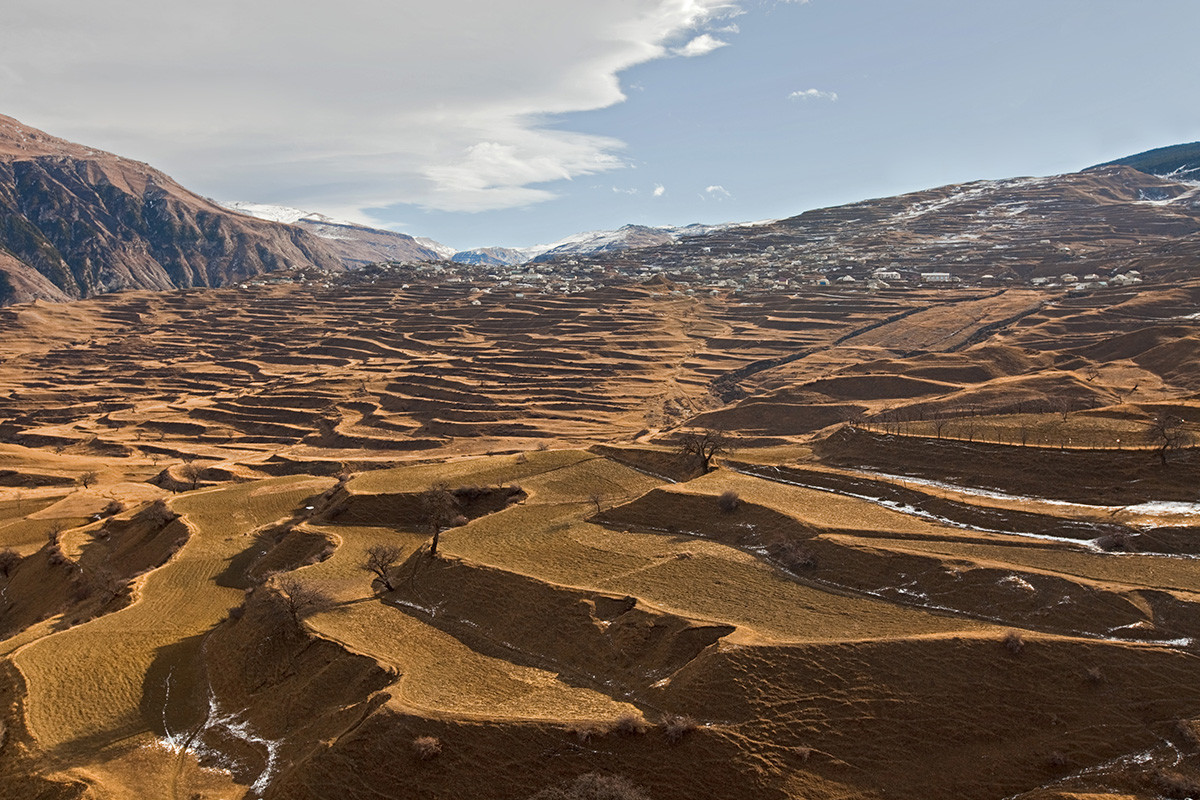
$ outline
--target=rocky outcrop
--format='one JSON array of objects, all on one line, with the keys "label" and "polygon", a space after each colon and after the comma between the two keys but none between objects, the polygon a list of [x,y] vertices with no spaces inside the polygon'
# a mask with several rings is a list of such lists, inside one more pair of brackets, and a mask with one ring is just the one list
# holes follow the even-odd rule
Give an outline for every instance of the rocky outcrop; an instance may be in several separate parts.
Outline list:
[{"label": "rocky outcrop", "polygon": [[0,115],[0,305],[36,300],[65,300],[130,289],[164,289],[226,285],[275,270],[342,270],[341,261],[319,240],[301,229],[234,214],[184,188],[169,177],[145,164],[61,140]]}]

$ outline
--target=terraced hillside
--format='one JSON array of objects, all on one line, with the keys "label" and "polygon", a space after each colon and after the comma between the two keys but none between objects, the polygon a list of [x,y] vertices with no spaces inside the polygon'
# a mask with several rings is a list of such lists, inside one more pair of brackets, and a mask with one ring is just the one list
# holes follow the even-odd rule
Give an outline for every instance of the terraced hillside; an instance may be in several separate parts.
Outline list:
[{"label": "terraced hillside", "polygon": [[[1188,797],[1200,783],[1200,375],[1196,281],[1074,294],[1018,289],[685,295],[662,281],[579,294],[520,296],[506,287],[380,282],[109,296],[65,305],[28,304],[0,310],[0,722],[0,796],[18,798],[654,798],[1013,798],[1051,800]],[[681,453],[681,443],[704,434],[725,440],[709,472]]]},{"label": "terraced hillside", "polygon": [[[649,287],[556,297],[423,286],[370,285],[340,289],[281,288],[205,293],[122,295],[68,306],[36,305],[1,311],[6,369],[0,377],[7,398],[0,402],[0,436],[15,444],[152,457],[247,458],[252,450],[272,459],[339,455],[344,460],[378,459],[414,451],[480,451],[630,438],[720,403],[718,395],[770,362],[822,349],[907,314],[915,297],[816,294],[804,297],[692,298]],[[975,295],[944,293],[923,298],[934,306],[952,305]]]}]

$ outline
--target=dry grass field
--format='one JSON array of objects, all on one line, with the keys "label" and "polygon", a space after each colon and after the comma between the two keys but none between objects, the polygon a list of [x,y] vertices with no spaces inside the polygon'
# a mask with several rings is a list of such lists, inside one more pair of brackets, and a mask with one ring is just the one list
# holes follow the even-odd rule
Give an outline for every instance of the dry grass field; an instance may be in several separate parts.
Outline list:
[{"label": "dry grass field", "polygon": [[[1106,800],[1196,797],[1200,784],[1200,284],[1154,285],[1074,296],[1027,290],[812,291],[804,295],[682,294],[661,283],[562,296],[381,283],[123,294],[63,305],[36,303],[0,312],[0,797],[81,800],[476,798],[950,800]],[[707,472],[681,446],[707,433],[722,441]]]}]

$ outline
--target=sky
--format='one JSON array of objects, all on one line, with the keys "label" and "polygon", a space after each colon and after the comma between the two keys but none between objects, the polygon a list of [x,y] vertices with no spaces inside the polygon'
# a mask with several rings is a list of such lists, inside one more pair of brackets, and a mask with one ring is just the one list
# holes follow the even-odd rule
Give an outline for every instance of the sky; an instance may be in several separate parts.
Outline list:
[{"label": "sky", "polygon": [[458,248],[530,245],[625,224],[676,225],[783,218],[815,208],[965,181],[1067,172],[1148,149],[1200,139],[1200,89],[1187,36],[1200,29],[1198,0],[867,0],[347,0],[5,0],[0,40],[0,112],[58,136],[148,162],[202,195],[221,200],[279,204],[431,238]]}]

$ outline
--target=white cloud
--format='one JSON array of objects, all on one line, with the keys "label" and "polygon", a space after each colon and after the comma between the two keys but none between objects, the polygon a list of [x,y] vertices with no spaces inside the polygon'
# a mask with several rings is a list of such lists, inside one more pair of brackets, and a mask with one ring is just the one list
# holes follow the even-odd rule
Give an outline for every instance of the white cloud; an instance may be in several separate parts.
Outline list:
[{"label": "white cloud", "polygon": [[208,0],[204,3],[73,0],[6,0],[0,48],[0,110],[48,132],[150,162],[210,196],[280,203],[364,220],[366,209],[407,202],[445,210],[479,210],[527,205],[554,196],[543,184],[623,167],[621,141],[562,129],[552,122],[556,115],[607,107],[625,100],[618,74],[634,65],[685,51],[695,56],[725,44],[704,31],[726,23],[740,10],[727,0],[601,0],[564,7],[559,0],[441,0],[435,3],[380,3],[376,0]]},{"label": "white cloud", "polygon": [[732,197],[731,193],[722,186],[720,185],[710,185],[704,190],[705,194],[701,197],[717,199],[723,199]]},{"label": "white cloud", "polygon": [[662,197],[666,192],[665,187],[661,184],[655,184],[654,188],[652,193],[654,197]]},{"label": "white cloud", "polygon": [[811,89],[794,91],[788,95],[789,99],[796,100],[804,100],[813,99],[828,100],[835,103],[838,99],[838,94],[835,92],[818,90],[814,88],[809,88]]},{"label": "white cloud", "polygon": [[612,186],[612,193],[632,195],[638,194],[639,190],[635,187],[623,189],[616,186]]},{"label": "white cloud", "polygon": [[686,57],[694,57],[707,54],[715,50],[728,45],[728,43],[718,39],[709,34],[705,33],[698,36],[688,41],[686,45],[673,51],[677,54]]}]

